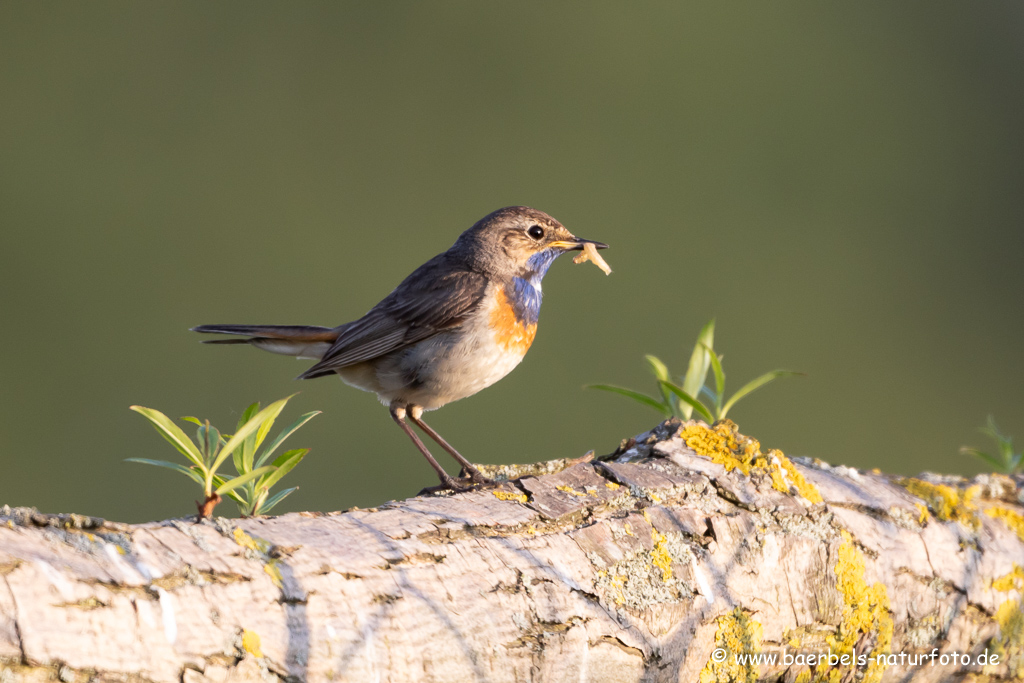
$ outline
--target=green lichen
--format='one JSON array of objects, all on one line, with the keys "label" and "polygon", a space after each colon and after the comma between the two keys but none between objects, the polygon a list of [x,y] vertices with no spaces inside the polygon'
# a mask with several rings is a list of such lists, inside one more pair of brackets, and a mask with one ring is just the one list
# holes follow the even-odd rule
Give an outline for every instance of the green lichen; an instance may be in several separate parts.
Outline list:
[{"label": "green lichen", "polygon": [[729,420],[720,420],[710,427],[700,422],[687,423],[678,434],[688,446],[699,455],[706,457],[721,465],[728,471],[738,470],[748,476],[755,474],[768,476],[774,489],[787,494],[795,492],[813,504],[823,500],[817,488],[807,480],[791,461],[779,449],[770,449],[766,455],[760,451],[760,444],[757,440],[739,433],[736,424]]},{"label": "green lichen", "polygon": [[742,654],[754,655],[760,652],[763,633],[763,629],[760,623],[750,617],[748,613],[738,607],[730,613],[717,618],[718,627],[715,637],[715,648],[724,650],[728,655],[721,662],[717,662],[711,656],[699,676],[700,683],[754,683],[758,679],[759,667],[750,661],[740,663],[735,655]]}]

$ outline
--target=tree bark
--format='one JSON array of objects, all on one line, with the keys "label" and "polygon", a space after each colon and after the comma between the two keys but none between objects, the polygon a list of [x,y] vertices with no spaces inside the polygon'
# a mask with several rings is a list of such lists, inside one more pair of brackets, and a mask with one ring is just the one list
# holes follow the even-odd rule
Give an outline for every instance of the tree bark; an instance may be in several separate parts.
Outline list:
[{"label": "tree bark", "polygon": [[[42,515],[26,509],[0,510],[0,683],[45,680],[80,681],[422,681],[426,682],[824,680],[1016,680],[1024,675],[1024,516],[1022,479],[988,474],[969,481],[927,475],[911,480],[787,457],[737,433],[732,425],[669,420],[601,459],[485,468],[485,474],[512,479],[495,488],[391,502],[374,509],[194,523],[185,519],[129,526],[76,515]],[[808,653],[867,657],[861,664],[808,664]],[[776,662],[744,663],[737,656],[775,653]],[[976,656],[987,651],[990,663],[979,666]],[[921,659],[935,649],[947,659]]]}]

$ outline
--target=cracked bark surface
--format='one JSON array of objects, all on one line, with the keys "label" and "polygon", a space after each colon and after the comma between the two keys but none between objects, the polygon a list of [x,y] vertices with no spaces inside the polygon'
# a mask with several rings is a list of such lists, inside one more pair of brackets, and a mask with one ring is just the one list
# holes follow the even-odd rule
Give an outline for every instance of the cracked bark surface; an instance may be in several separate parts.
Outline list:
[{"label": "cracked bark surface", "polygon": [[[367,510],[195,523],[179,520],[137,525],[113,524],[89,517],[40,515],[26,510],[0,510],[0,683],[41,680],[228,681],[567,681],[828,680],[1016,680],[1024,671],[1019,621],[1024,567],[1023,481],[992,474],[967,481],[920,478],[920,486],[894,477],[801,460],[784,469],[782,453],[771,452],[746,473],[702,452],[692,435],[713,431],[701,423],[668,421],[600,460],[491,468],[488,474],[515,478],[494,489],[410,499]],[[747,667],[712,662],[715,647],[748,652],[818,652],[852,645],[867,654],[998,650],[1003,653],[999,666],[912,666],[896,662],[877,667],[811,668],[778,663]],[[752,454],[748,441],[740,440],[734,455]]]}]

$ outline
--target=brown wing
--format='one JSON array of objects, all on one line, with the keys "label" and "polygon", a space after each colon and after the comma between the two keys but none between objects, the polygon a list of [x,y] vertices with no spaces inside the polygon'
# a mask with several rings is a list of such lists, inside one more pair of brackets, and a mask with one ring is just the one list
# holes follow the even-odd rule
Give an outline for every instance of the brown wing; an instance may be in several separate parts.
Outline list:
[{"label": "brown wing", "polygon": [[441,254],[414,271],[388,296],[361,318],[345,326],[335,342],[320,361],[300,376],[303,380],[327,375],[338,369],[373,359],[423,340],[441,331],[457,327],[474,311],[484,297],[488,280],[483,274],[461,268],[453,268],[446,253]]}]

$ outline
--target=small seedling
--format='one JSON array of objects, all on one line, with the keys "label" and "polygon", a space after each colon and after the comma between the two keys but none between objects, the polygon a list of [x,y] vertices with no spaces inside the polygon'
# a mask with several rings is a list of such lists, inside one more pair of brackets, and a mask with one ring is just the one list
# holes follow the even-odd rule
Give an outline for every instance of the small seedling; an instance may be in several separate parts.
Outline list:
[{"label": "small seedling", "polygon": [[[309,449],[294,449],[286,451],[271,462],[274,470],[227,491],[227,495],[235,501],[242,515],[248,517],[265,514],[298,488],[294,487],[270,495],[270,489],[303,460]],[[303,415],[294,423],[278,435],[264,450],[260,450],[272,424],[272,420],[246,438],[242,445],[232,453],[234,466],[239,476],[246,476],[262,468],[278,448],[287,438],[321,411],[313,411]],[[258,402],[249,406],[240,418],[237,429],[241,430],[247,422],[259,414],[260,406]],[[219,486],[227,482],[216,474],[213,480]]]},{"label": "small seedling", "polygon": [[[199,519],[210,517],[214,508],[222,499],[222,495],[231,495],[240,487],[251,484],[251,494],[247,500],[253,502],[249,509],[264,511],[292,491],[282,492],[269,501],[265,497],[270,487],[299,462],[308,450],[286,452],[271,464],[264,464],[284,439],[310,419],[316,412],[307,414],[283,433],[255,460],[253,456],[290,398],[289,397],[270,404],[262,410],[250,406],[235,433],[226,438],[208,421],[201,421],[193,417],[181,418],[198,425],[196,443],[189,439],[181,428],[160,411],[140,406],[130,408],[147,418],[161,435],[192,463],[187,465],[160,460],[130,458],[126,461],[154,465],[177,471],[203,486],[204,500],[197,503]],[[233,457],[240,476],[225,480],[216,473],[229,455]],[[231,496],[237,501],[242,497],[237,494]]]},{"label": "small seedling", "polygon": [[[764,374],[747,383],[727,400],[725,400],[725,374],[721,363],[723,356],[716,354],[713,348],[714,330],[714,319],[702,327],[690,358],[688,369],[679,384],[672,382],[669,370],[661,360],[652,355],[644,356],[657,382],[661,395],[660,399],[646,394],[617,386],[600,384],[587,387],[619,394],[655,409],[667,417],[673,416],[689,421],[694,411],[709,423],[724,419],[735,404],[750,393],[780,377],[804,374],[785,370],[775,370]],[[715,390],[708,388],[705,384],[709,370],[714,373]],[[704,393],[710,400],[710,405],[705,404],[699,397]]]},{"label": "small seedling", "polygon": [[961,453],[974,456],[991,464],[999,471],[1009,474],[1024,471],[1024,452],[1014,453],[1012,443],[1012,437],[1002,434],[999,430],[992,416],[988,416],[986,427],[980,428],[980,432],[992,438],[996,443],[998,450],[998,455],[992,455],[974,448],[965,446],[960,449]]}]

